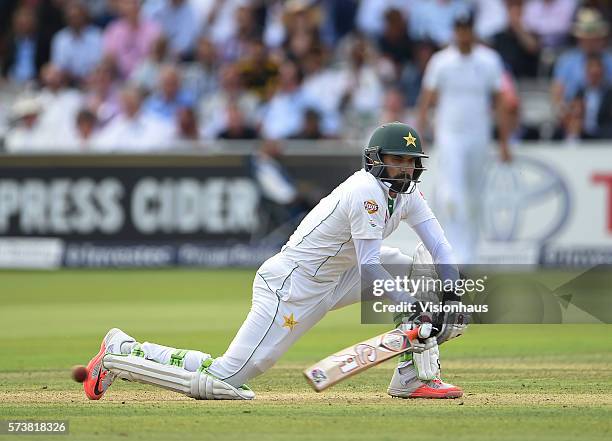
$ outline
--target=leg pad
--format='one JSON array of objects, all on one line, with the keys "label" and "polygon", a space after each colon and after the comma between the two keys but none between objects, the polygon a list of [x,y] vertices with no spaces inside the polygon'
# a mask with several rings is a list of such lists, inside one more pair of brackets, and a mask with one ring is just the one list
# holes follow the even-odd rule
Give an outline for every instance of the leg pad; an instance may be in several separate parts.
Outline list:
[{"label": "leg pad", "polygon": [[191,372],[176,366],[166,365],[132,355],[113,354],[109,353],[104,356],[103,363],[104,367],[121,378],[125,380],[153,385],[184,394],[196,399],[224,399],[249,400],[254,398],[255,394],[245,386],[236,388],[204,371]]}]

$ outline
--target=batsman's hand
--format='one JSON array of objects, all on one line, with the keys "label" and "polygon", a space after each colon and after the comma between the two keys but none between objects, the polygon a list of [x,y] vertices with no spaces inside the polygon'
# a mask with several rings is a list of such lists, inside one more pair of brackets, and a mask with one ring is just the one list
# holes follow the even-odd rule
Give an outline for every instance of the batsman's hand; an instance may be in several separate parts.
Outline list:
[{"label": "batsman's hand", "polygon": [[[410,323],[404,323],[399,325],[397,328],[409,336],[409,341],[412,348],[412,353],[421,353],[429,349],[436,343],[435,335],[440,331],[432,325],[430,318],[426,315],[412,319]],[[410,331],[418,330],[415,338],[410,336],[416,333]]]},{"label": "batsman's hand", "polygon": [[444,291],[442,303],[445,306],[449,306],[452,308],[450,312],[440,312],[435,314],[432,320],[433,326],[439,330],[436,334],[437,340],[439,344],[462,335],[466,329],[471,320],[471,314],[457,310],[461,304],[461,297],[450,291]]}]

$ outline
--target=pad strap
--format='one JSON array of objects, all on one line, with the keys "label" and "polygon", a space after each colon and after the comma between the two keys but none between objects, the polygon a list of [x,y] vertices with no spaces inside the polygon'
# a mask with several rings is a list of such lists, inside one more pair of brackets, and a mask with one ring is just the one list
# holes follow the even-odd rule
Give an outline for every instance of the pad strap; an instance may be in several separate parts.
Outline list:
[{"label": "pad strap", "polygon": [[188,351],[186,350],[178,349],[172,353],[170,357],[169,364],[172,366],[176,366],[182,368],[184,367],[184,360],[186,355]]},{"label": "pad strap", "polygon": [[140,344],[141,343],[136,343],[133,347],[131,353],[131,355],[144,358],[145,356],[145,354]]}]

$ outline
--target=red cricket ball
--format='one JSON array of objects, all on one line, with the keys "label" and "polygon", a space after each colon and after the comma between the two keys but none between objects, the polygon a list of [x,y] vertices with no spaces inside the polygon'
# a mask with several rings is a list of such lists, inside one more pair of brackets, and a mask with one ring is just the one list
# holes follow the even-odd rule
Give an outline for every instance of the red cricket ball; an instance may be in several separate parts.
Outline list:
[{"label": "red cricket ball", "polygon": [[72,377],[74,381],[81,383],[87,378],[88,372],[86,367],[82,365],[77,365],[72,368]]}]

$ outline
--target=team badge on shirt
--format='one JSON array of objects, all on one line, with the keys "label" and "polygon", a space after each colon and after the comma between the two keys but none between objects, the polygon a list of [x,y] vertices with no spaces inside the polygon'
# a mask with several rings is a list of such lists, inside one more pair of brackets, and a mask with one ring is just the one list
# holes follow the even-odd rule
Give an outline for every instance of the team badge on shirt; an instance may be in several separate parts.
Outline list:
[{"label": "team badge on shirt", "polygon": [[373,200],[367,200],[365,201],[364,202],[364,207],[368,214],[373,214],[377,212],[379,208],[377,203]]}]

